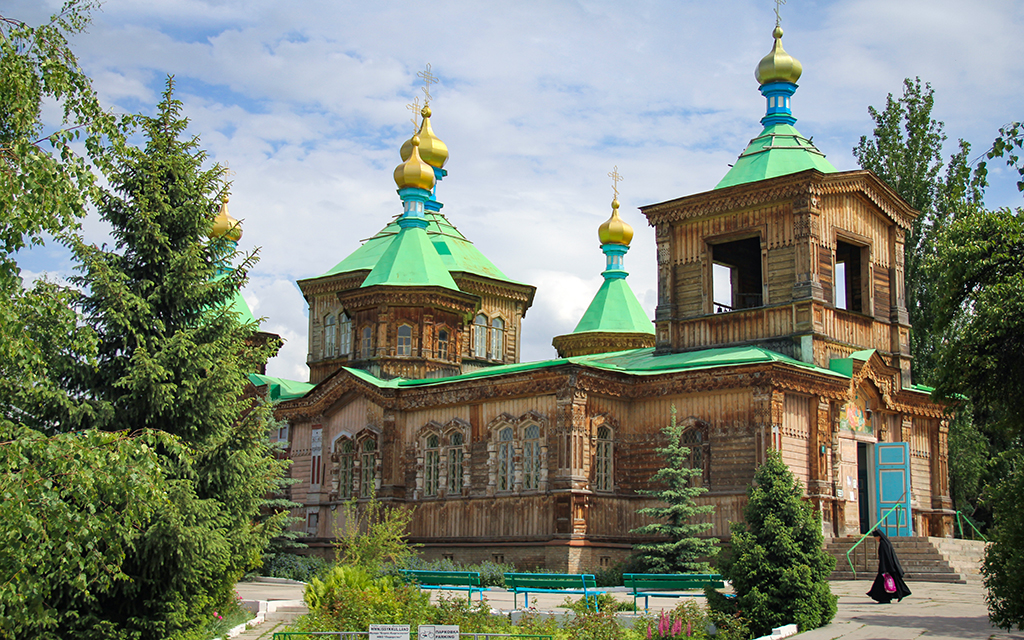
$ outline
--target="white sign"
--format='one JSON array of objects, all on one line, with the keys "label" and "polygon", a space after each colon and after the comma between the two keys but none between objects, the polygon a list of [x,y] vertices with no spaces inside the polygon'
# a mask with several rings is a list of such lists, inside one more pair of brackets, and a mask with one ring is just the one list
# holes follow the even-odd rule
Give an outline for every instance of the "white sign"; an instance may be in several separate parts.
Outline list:
[{"label": "white sign", "polygon": [[459,640],[460,636],[460,629],[458,625],[420,625],[418,628],[418,640]]},{"label": "white sign", "polygon": [[369,640],[410,640],[411,635],[410,630],[410,625],[371,624],[369,628]]}]

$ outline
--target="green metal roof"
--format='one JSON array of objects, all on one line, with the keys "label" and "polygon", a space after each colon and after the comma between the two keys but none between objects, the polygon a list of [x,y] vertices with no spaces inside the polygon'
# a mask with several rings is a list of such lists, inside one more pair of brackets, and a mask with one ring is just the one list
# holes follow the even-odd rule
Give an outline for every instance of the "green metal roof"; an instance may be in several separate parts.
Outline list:
[{"label": "green metal roof", "polygon": [[715,188],[718,189],[732,186],[795,173],[813,168],[825,173],[838,172],[835,168],[813,144],[811,140],[803,137],[792,125],[779,123],[767,126],[757,137],[752,140],[733,166]]},{"label": "green metal roof", "polygon": [[797,360],[763,348],[754,346],[738,346],[660,355],[655,355],[652,348],[638,349],[526,363],[520,363],[490,367],[447,378],[409,380],[398,378],[384,381],[363,370],[346,368],[347,372],[379,388],[403,388],[439,385],[545,369],[569,364],[639,376],[658,375],[684,371],[767,363],[780,363],[837,378],[848,378],[839,373]]},{"label": "green metal roof", "polygon": [[434,245],[422,228],[410,227],[399,231],[381,255],[376,264],[363,282],[361,288],[376,285],[407,286],[438,286],[458,291],[459,289],[444,264]]},{"label": "green metal roof", "polygon": [[229,305],[230,310],[237,314],[239,322],[243,324],[248,324],[257,322],[250,309],[243,297],[241,291],[236,291]]},{"label": "green metal roof", "polygon": [[[510,279],[477,249],[473,243],[467,239],[440,213],[427,211],[425,217],[429,223],[426,232],[448,271],[453,273],[462,272],[512,283],[521,284]],[[363,270],[372,270],[400,230],[396,217],[386,227],[366,241],[351,254],[320,277]]]},{"label": "green metal roof", "polygon": [[624,278],[606,278],[573,332],[574,334],[588,332],[644,333],[652,335],[655,333],[653,325],[640,303]]},{"label": "green metal roof", "polygon": [[280,401],[289,400],[302,397],[308,393],[315,385],[308,383],[295,381],[277,377],[268,376],[260,374],[250,373],[248,377],[251,383],[255,386],[268,386],[268,395],[271,401]]}]

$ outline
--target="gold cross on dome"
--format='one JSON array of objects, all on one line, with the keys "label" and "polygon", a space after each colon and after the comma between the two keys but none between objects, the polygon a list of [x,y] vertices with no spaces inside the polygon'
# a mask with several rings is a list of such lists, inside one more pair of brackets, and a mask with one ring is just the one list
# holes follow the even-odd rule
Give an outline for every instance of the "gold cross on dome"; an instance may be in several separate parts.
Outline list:
[{"label": "gold cross on dome", "polygon": [[619,194],[617,186],[619,182],[624,180],[623,176],[618,173],[617,166],[613,166],[613,171],[607,174],[613,181],[613,189],[615,198],[617,199]]},{"label": "gold cross on dome", "polygon": [[410,120],[412,122],[414,129],[414,135],[419,129],[419,122],[417,118],[421,116],[421,107],[418,95],[412,102],[406,105],[406,108],[412,112],[413,116]]},{"label": "gold cross on dome", "polygon": [[776,27],[780,27],[781,23],[780,7],[786,4],[786,0],[775,0],[776,8],[775,7],[776,19]]},{"label": "gold cross on dome", "polygon": [[424,71],[418,72],[416,76],[423,80],[425,85],[422,89],[425,95],[425,105],[429,103],[431,99],[430,90],[430,85],[434,84],[438,82],[438,78],[431,73],[431,65],[427,63]]}]

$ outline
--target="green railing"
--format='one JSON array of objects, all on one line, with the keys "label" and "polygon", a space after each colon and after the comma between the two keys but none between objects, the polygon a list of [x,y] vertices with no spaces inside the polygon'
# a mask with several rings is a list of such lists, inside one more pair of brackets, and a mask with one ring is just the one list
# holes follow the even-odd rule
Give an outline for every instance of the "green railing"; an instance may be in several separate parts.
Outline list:
[{"label": "green railing", "polygon": [[[273,640],[286,640],[293,638],[321,637],[326,636],[340,639],[345,638],[356,638],[370,635],[370,631],[280,631],[273,634]],[[476,640],[490,640],[490,638],[500,638],[504,640],[512,639],[517,640],[551,640],[551,636],[544,636],[521,634],[497,633],[473,633],[463,632],[458,635],[462,638],[472,638]],[[416,630],[409,630],[410,637],[416,638]]]},{"label": "green railing", "polygon": [[966,520],[970,526],[983,540],[987,542],[987,538],[981,533],[968,516],[960,511],[956,511],[956,517],[960,532],[961,538],[964,538],[964,531],[962,523],[962,520]]},{"label": "green railing", "polygon": [[[856,571],[850,558],[850,554],[877,528],[883,523],[887,522],[888,516],[894,512],[897,512],[897,531],[901,520],[899,512],[904,510],[903,501],[906,496],[906,491],[904,491],[897,503],[883,514],[881,518],[847,551],[846,556],[850,568],[854,575],[854,580],[856,580]],[[886,524],[886,530],[891,526]]]}]

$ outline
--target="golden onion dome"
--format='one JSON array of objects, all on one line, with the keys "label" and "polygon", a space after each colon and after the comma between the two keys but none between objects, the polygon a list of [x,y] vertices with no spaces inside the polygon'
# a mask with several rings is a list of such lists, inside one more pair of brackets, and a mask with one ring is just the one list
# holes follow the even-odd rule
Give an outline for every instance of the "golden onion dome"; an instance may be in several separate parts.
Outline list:
[{"label": "golden onion dome", "polygon": [[[443,168],[449,157],[447,145],[434,134],[430,121],[431,111],[429,106],[424,106],[421,111],[423,118],[421,126],[417,135],[420,140],[419,151],[421,159],[428,164],[439,169]],[[412,152],[412,139],[405,141],[401,148],[401,157],[403,161],[408,160]]]},{"label": "golden onion dome", "polygon": [[781,27],[776,26],[773,32],[774,42],[772,51],[760,61],[755,71],[755,77],[761,86],[773,82],[789,82],[795,84],[802,74],[802,66],[800,62],[788,54],[784,49],[781,42],[783,31]]},{"label": "golden onion dome", "polygon": [[238,242],[242,236],[242,231],[240,222],[231,216],[228,211],[228,198],[224,195],[219,212],[215,218],[210,237],[213,238],[225,238],[234,242]]},{"label": "golden onion dome", "polygon": [[599,238],[602,245],[607,244],[616,244],[629,246],[634,233],[632,227],[620,218],[618,210],[620,205],[619,200],[615,199],[611,202],[612,208],[612,213],[610,218],[599,227]]},{"label": "golden onion dome", "polygon": [[418,188],[429,191],[433,188],[435,181],[434,169],[421,159],[418,148],[420,144],[419,136],[413,136],[410,141],[412,150],[408,158],[394,170],[394,179],[399,189],[406,188]]}]

